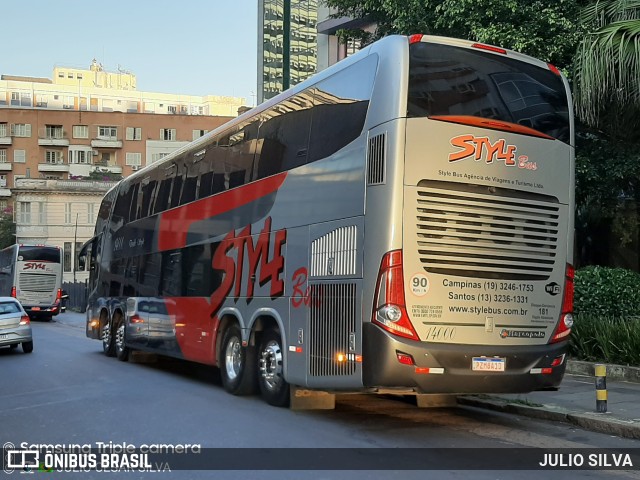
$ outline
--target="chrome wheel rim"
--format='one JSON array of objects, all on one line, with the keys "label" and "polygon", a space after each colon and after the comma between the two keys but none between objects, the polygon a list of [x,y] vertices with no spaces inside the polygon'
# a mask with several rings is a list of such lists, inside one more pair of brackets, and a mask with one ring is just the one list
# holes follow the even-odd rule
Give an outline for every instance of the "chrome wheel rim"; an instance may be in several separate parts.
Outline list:
[{"label": "chrome wheel rim", "polygon": [[124,349],[124,345],[125,329],[124,323],[121,322],[116,331],[116,347],[118,351],[122,351]]},{"label": "chrome wheel rim", "polygon": [[111,339],[110,325],[107,321],[104,326],[103,328],[102,335],[103,344],[107,346],[110,345]]},{"label": "chrome wheel rim", "polygon": [[272,391],[278,390],[284,381],[282,376],[283,368],[283,361],[282,350],[278,342],[273,339],[266,344],[261,353],[260,360],[260,374],[266,388]]},{"label": "chrome wheel rim", "polygon": [[228,378],[233,381],[240,375],[242,368],[242,363],[243,363],[241,342],[240,344],[240,338],[233,336],[227,344],[225,351],[225,370]]}]

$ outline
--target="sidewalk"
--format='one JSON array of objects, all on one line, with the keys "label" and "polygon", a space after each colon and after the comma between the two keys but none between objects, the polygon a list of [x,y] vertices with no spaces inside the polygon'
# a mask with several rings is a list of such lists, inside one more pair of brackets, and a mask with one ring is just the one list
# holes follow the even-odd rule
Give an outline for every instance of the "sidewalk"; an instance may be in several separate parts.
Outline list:
[{"label": "sidewalk", "polygon": [[542,391],[525,394],[473,395],[457,398],[460,404],[484,408],[536,418],[570,423],[585,429],[627,438],[640,439],[640,368],[614,365],[607,365],[607,413],[596,413],[596,393],[593,363],[569,360],[565,376],[558,391]]}]

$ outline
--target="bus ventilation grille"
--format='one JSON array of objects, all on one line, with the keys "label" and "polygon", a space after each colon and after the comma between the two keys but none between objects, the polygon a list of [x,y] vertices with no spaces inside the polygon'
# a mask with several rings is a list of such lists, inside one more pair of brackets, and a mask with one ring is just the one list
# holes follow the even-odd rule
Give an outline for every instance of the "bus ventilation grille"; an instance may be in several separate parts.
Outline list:
[{"label": "bus ventilation grille", "polygon": [[19,286],[22,291],[45,292],[49,293],[53,292],[56,286],[56,276],[47,274],[29,274],[21,273],[19,276]]},{"label": "bus ventilation grille", "polygon": [[422,180],[419,184],[416,209],[418,254],[425,270],[434,273],[471,277],[518,280],[547,280],[553,271],[559,242],[559,219],[561,206],[555,197],[492,187]]},{"label": "bus ventilation grille", "polygon": [[386,132],[370,138],[368,146],[367,175],[367,185],[379,185],[385,183],[386,143]]},{"label": "bus ventilation grille", "polygon": [[350,226],[340,227],[332,231],[313,241],[311,245],[311,254],[310,277],[339,276],[356,275],[357,233],[357,228],[354,224]]},{"label": "bus ventilation grille", "polygon": [[310,355],[309,372],[310,376],[339,376],[352,375],[356,368],[356,363],[350,360],[339,362],[336,356],[340,353],[347,356],[356,345],[350,345],[350,337],[355,340],[356,324],[356,285],[352,283],[343,283],[341,284],[316,284],[311,286],[311,292],[309,346]]}]

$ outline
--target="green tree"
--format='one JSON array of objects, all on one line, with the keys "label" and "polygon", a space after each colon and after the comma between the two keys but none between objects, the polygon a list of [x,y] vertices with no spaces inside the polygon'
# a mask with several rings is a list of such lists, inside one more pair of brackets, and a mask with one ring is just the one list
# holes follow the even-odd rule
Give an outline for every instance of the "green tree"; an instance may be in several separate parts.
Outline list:
[{"label": "green tree", "polygon": [[636,141],[640,139],[640,0],[600,0],[591,4],[582,10],[581,19],[583,28],[587,28],[588,32],[579,44],[575,60],[574,93],[575,106],[578,117],[590,126],[603,130],[609,135],[626,140]]},{"label": "green tree", "polygon": [[337,10],[336,17],[345,16],[368,19],[377,24],[376,34],[368,36],[360,30],[340,32],[343,37],[363,38],[368,42],[390,34],[401,34],[426,33],[467,39],[497,45],[525,53],[552,63],[568,72],[577,45],[583,32],[578,21],[580,10],[587,2],[583,0],[324,0],[325,4]]},{"label": "green tree", "polygon": [[15,238],[16,228],[15,224],[13,220],[13,211],[10,207],[0,212],[0,249],[5,248],[15,243]]}]

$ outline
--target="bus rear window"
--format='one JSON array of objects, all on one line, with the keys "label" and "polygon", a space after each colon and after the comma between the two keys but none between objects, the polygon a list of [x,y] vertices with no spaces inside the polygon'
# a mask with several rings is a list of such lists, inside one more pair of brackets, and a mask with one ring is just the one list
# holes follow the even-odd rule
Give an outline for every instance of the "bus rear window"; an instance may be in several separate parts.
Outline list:
[{"label": "bus rear window", "polygon": [[60,263],[61,259],[60,250],[56,248],[31,246],[31,247],[24,246],[19,248],[18,256],[18,260],[23,261],[44,261],[54,263]]},{"label": "bus rear window", "polygon": [[560,77],[547,69],[507,57],[470,49],[432,43],[419,42],[410,45],[408,117],[455,116],[471,116],[508,122],[530,128],[566,143],[570,142],[570,131],[567,93]]}]

